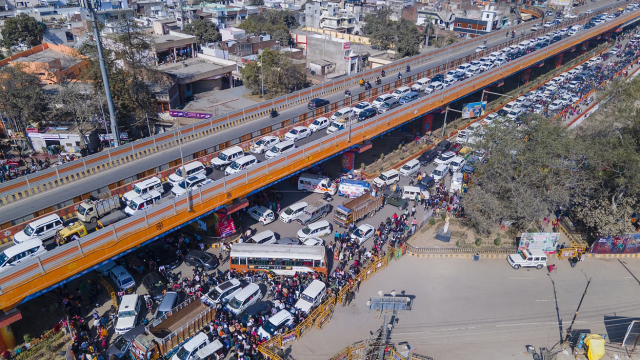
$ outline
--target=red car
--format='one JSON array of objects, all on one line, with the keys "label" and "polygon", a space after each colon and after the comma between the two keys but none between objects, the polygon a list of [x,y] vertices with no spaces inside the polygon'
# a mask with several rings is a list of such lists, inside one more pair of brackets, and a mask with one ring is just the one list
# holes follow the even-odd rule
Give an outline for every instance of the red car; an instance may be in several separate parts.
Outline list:
[{"label": "red car", "polygon": [[452,145],[452,146],[449,150],[449,151],[454,152],[457,156],[459,152],[462,148],[462,145],[458,143],[456,143]]}]

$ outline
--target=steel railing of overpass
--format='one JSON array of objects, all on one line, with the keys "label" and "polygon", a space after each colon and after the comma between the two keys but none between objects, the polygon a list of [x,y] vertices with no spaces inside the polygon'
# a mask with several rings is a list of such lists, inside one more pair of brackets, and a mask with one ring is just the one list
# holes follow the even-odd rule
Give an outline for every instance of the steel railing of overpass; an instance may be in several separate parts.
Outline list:
[{"label": "steel railing of overpass", "polygon": [[[194,190],[184,196],[176,198],[144,211],[140,214],[118,222],[103,229],[33,258],[26,259],[21,263],[0,273],[0,309],[9,309],[22,302],[49,290],[60,282],[78,277],[120,253],[129,251],[144,243],[158,238],[218,209],[233,200],[265,187],[276,180],[298,172],[325,158],[332,156],[414,119],[439,107],[535,64],[549,56],[568,49],[601,33],[602,28],[594,28],[584,32],[581,36],[575,36],[549,46],[549,50],[536,52],[475,77],[452,87],[445,93],[435,94],[383,115],[375,117],[352,127],[350,131],[346,129],[300,147],[292,155],[263,162],[246,171],[229,176]],[[605,28],[611,29],[636,17],[635,12],[611,21]]]},{"label": "steel railing of overpass", "polygon": [[[71,182],[79,180],[176,146],[185,142],[192,141],[247,122],[261,118],[267,115],[270,109],[280,110],[305,103],[312,99],[352,87],[362,78],[372,80],[383,70],[389,74],[401,71],[408,65],[415,67],[425,63],[444,53],[467,47],[487,37],[483,36],[457,43],[438,50],[397,61],[379,68],[371,69],[343,79],[330,82],[273,99],[226,115],[215,117],[211,114],[199,114],[207,119],[201,122],[114,148],[75,161],[50,168],[0,184],[0,207],[29,196],[33,196]],[[548,28],[547,32],[584,21],[588,18],[617,7],[615,4],[591,14],[582,14],[577,18]],[[529,34],[510,40],[510,45],[539,35],[539,32]],[[509,29],[517,32],[531,23],[523,23]],[[495,32],[487,36],[497,38],[502,35]]]}]

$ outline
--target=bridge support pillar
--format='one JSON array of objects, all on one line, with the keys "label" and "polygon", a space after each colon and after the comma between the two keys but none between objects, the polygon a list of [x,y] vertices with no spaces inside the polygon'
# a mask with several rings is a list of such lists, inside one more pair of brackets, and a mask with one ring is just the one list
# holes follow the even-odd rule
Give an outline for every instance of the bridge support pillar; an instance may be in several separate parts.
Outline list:
[{"label": "bridge support pillar", "polygon": [[563,57],[563,53],[559,53],[561,54],[556,55],[555,60],[555,68],[559,68],[561,66]]},{"label": "bridge support pillar", "polygon": [[[524,70],[521,75],[520,78],[523,84],[527,84],[529,81],[531,70],[531,68],[528,68]],[[481,100],[484,101],[486,100]]]},{"label": "bridge support pillar", "polygon": [[432,130],[433,114],[429,113],[424,116],[422,120],[423,126],[423,131],[426,133]]}]

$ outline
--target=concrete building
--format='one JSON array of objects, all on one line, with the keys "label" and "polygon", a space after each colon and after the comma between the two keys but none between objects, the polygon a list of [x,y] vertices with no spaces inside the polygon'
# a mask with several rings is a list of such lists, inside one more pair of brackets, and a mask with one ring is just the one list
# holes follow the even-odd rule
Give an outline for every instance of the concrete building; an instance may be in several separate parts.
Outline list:
[{"label": "concrete building", "polygon": [[156,65],[167,63],[174,63],[183,59],[195,57],[196,53],[195,49],[196,41],[196,37],[191,35],[170,31],[169,34],[163,35],[152,35],[152,50]]},{"label": "concrete building", "polygon": [[235,27],[241,24],[249,15],[258,13],[260,9],[256,6],[233,5],[217,4],[199,4],[201,5],[189,6],[184,7],[185,17],[201,18],[210,19],[220,28]]},{"label": "concrete building", "polygon": [[204,54],[199,54],[197,58],[192,58],[174,63],[167,63],[157,66],[156,70],[168,76],[177,85],[177,94],[173,85],[166,87],[166,96],[162,97],[155,96],[159,102],[165,102],[169,105],[170,109],[175,109],[177,104],[184,105],[194,95],[198,93],[214,90],[220,90],[234,86],[232,72],[236,70],[236,62],[222,59]]},{"label": "concrete building", "polygon": [[233,40],[238,40],[246,38],[246,35],[245,30],[240,29],[233,27],[228,27],[226,28],[220,29],[221,39],[223,42]]},{"label": "concrete building", "polygon": [[305,8],[305,26],[312,28],[317,28],[344,33],[353,34],[361,33],[360,25],[363,17],[360,6],[355,6],[351,5],[348,9],[342,9],[340,3],[325,1],[315,1],[313,2],[308,2]]},{"label": "concrete building", "polygon": [[41,80],[42,84],[56,84],[65,79],[74,79],[79,77],[81,71],[85,68],[89,66],[89,60],[80,54],[75,49],[62,45],[57,45],[48,43],[44,43],[26,51],[22,52],[0,61],[0,67],[5,66],[20,66],[23,70],[31,73],[37,76]]},{"label": "concrete building", "polygon": [[495,30],[501,29],[502,21],[502,14],[494,9],[496,8],[487,6],[482,10],[468,10],[456,11],[456,14],[454,22],[453,31],[463,34],[466,37],[471,38],[489,33]]},{"label": "concrete building", "polygon": [[423,6],[417,10],[417,19],[416,23],[419,27],[429,20],[435,25],[442,29],[453,30],[455,15],[453,12],[445,11],[435,7],[431,6]]},{"label": "concrete building", "polygon": [[327,35],[323,35],[301,30],[294,30],[292,33],[299,47],[306,49],[306,67],[315,71],[319,74],[326,74],[329,78],[338,77],[344,75],[349,75],[358,71],[359,65],[359,55],[352,49],[351,42],[347,40],[334,38]]}]

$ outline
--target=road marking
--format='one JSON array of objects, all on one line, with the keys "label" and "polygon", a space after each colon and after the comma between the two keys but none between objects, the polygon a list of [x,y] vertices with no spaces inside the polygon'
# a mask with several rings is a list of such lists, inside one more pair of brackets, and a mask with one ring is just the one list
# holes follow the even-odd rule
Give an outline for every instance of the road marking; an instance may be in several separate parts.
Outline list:
[{"label": "road marking", "polygon": [[509,278],[507,279],[514,280],[529,280],[534,278]]},{"label": "road marking", "polygon": [[549,300],[547,300],[534,300],[537,302],[545,302]]}]

